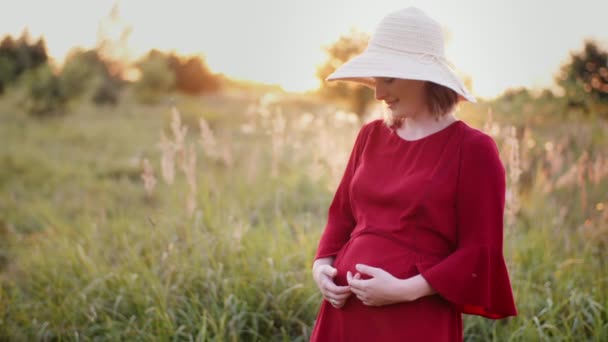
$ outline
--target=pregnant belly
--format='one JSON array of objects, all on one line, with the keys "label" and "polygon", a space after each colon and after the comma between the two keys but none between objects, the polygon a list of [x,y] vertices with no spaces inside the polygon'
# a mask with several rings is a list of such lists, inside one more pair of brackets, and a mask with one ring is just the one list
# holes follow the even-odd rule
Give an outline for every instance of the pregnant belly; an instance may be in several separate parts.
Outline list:
[{"label": "pregnant belly", "polygon": [[[335,279],[335,283],[339,285],[346,285],[346,274],[349,270],[353,275],[357,273],[355,266],[357,264],[362,264],[383,269],[398,278],[403,279],[419,274],[415,267],[415,263],[421,261],[422,257],[406,246],[402,244],[385,237],[372,234],[363,234],[354,238],[339,252],[334,261],[334,266],[338,272]],[[365,279],[370,276],[361,275]]]}]

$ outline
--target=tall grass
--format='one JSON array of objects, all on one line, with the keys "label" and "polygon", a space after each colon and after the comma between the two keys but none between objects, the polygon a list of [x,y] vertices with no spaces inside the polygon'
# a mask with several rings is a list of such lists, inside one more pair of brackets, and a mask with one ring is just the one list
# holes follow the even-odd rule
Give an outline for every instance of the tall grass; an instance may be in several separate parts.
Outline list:
[{"label": "tall grass", "polygon": [[[126,104],[113,111],[91,107],[71,116],[42,121],[25,118],[11,103],[0,98],[0,133],[6,142],[0,146],[0,280],[0,340],[301,340],[307,340],[321,299],[311,280],[309,268],[332,194],[341,174],[357,130],[356,120],[348,114],[324,105],[270,95],[257,99],[178,99],[175,113],[168,107],[142,107]],[[488,103],[462,109],[462,118],[492,134],[499,144],[509,175],[509,222],[505,231],[505,250],[519,312],[516,318],[498,321],[466,317],[465,336],[468,341],[608,340],[608,272],[606,247],[608,238],[607,156],[600,147],[607,139],[593,128],[599,121],[576,122],[556,121],[542,125],[507,120],[503,104],[488,121]]]}]

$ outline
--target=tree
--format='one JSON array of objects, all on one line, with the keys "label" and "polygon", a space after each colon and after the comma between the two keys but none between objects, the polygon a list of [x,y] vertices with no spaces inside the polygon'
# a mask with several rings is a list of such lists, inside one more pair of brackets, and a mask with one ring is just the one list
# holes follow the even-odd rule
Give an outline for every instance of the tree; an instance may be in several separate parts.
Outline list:
[{"label": "tree", "polygon": [[0,54],[0,95],[4,92],[5,87],[16,79],[16,63],[13,58],[8,57],[10,56]]},{"label": "tree", "polygon": [[118,99],[118,94],[121,82],[117,75],[113,75],[106,61],[102,58],[97,50],[83,50],[77,49],[70,52],[66,58],[61,73],[59,77],[65,92],[71,99],[84,98],[90,99],[97,104],[115,104]]},{"label": "tree", "polygon": [[566,97],[570,106],[583,108],[587,112],[596,111],[598,114],[608,118],[608,52],[601,49],[595,41],[587,40],[584,45],[583,52],[572,52],[570,56],[570,61],[561,68],[556,80],[559,86],[563,88]]},{"label": "tree", "polygon": [[10,36],[4,37],[0,43],[0,94],[2,94],[4,89],[8,85],[15,82],[19,77],[27,71],[35,69],[46,63],[48,58],[46,49],[46,45],[43,39],[39,38],[36,42],[32,43],[28,32],[24,31],[19,39],[14,39]]},{"label": "tree", "polygon": [[156,103],[162,96],[167,94],[174,87],[175,81],[175,75],[171,69],[168,56],[157,50],[152,50],[142,59],[136,64],[142,75],[134,85],[134,91],[137,98],[140,102],[147,103]]},{"label": "tree", "polygon": [[61,83],[60,79],[48,64],[44,64],[24,75],[24,84],[27,91],[27,97],[23,99],[22,103],[28,113],[35,116],[42,117],[61,114],[65,112],[66,107],[69,97]]},{"label": "tree", "polygon": [[338,40],[331,45],[325,48],[326,53],[328,57],[327,61],[317,69],[317,77],[321,80],[322,85],[319,91],[321,95],[329,99],[344,101],[355,114],[362,120],[368,106],[374,100],[374,91],[368,87],[348,82],[325,82],[325,78],[333,72],[341,65],[353,57],[363,52],[367,46],[369,35],[352,29],[349,34],[341,36]]},{"label": "tree", "polygon": [[202,57],[198,56],[186,57],[180,57],[172,53],[169,57],[169,64],[176,75],[175,76],[176,89],[184,93],[194,95],[209,92],[213,92],[219,90],[221,87],[220,77],[211,71]]}]

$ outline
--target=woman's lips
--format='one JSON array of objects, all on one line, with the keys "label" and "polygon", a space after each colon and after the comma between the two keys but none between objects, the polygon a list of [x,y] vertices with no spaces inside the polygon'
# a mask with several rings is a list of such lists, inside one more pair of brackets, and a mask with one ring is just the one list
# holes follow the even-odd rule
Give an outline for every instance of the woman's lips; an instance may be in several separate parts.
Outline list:
[{"label": "woman's lips", "polygon": [[386,105],[390,108],[392,108],[394,104],[398,102],[398,100],[394,100],[396,101],[392,101],[386,102]]}]

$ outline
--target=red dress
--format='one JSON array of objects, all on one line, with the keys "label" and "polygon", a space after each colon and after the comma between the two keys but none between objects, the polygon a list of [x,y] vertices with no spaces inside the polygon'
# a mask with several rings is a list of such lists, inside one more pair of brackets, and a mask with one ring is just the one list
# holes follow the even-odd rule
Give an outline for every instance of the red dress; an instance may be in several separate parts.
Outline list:
[{"label": "red dress", "polygon": [[402,280],[420,273],[438,293],[414,301],[378,307],[368,307],[352,294],[340,310],[323,300],[310,341],[463,341],[461,313],[473,314],[495,319],[516,315],[510,282],[502,251],[505,186],[505,171],[493,138],[459,120],[440,131],[415,141],[405,141],[379,119],[363,126],[358,135],[344,174],[329,209],[327,225],[321,238],[315,258],[335,256],[334,265],[338,272],[334,282],[339,285],[346,285],[346,271],[356,274],[355,265],[359,263],[381,268]]}]

